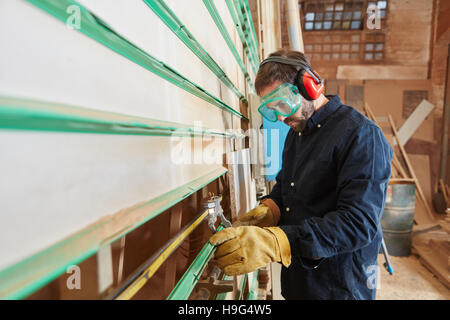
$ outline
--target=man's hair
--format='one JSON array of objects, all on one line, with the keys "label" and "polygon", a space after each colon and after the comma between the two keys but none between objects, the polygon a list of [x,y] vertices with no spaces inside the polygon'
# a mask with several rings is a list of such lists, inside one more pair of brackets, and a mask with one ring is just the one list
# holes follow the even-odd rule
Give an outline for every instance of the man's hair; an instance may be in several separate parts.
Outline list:
[{"label": "man's hair", "polygon": [[[277,81],[294,84],[298,71],[300,67],[298,66],[277,63],[275,62],[268,62],[261,66],[258,70],[255,81],[255,88],[258,95],[267,86]],[[303,53],[298,51],[291,50],[285,49],[281,49],[269,55],[270,56],[279,56],[299,60],[308,65],[310,65],[309,61]]]}]

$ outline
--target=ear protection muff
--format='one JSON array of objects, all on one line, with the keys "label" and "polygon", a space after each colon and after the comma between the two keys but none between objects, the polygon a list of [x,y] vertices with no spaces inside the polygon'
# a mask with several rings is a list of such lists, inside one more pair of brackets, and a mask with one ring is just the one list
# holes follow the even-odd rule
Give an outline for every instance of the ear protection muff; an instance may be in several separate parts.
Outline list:
[{"label": "ear protection muff", "polygon": [[307,70],[308,69],[300,69],[297,75],[297,85],[301,93],[305,99],[310,100],[315,100],[321,95],[324,90],[324,85],[322,80],[318,74],[311,69]]},{"label": "ear protection muff", "polygon": [[317,73],[307,64],[302,61],[295,59],[288,58],[279,56],[272,56],[267,58],[261,62],[260,67],[268,62],[272,62],[291,65],[300,66],[299,70],[296,77],[296,82],[295,84],[298,88],[303,97],[308,100],[315,100],[323,93],[324,89],[324,85],[323,81]]}]

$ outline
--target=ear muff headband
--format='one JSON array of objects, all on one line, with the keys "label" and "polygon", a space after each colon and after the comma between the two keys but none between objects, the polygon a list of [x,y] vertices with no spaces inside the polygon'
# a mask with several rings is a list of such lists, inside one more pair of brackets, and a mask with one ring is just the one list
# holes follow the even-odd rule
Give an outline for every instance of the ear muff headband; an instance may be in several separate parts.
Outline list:
[{"label": "ear muff headband", "polygon": [[310,100],[314,100],[318,98],[324,89],[323,81],[317,73],[307,64],[299,60],[285,57],[277,56],[272,56],[267,58],[261,62],[260,67],[268,62],[272,62],[296,66],[300,66],[300,69],[297,75],[297,86],[299,90],[305,99]]}]

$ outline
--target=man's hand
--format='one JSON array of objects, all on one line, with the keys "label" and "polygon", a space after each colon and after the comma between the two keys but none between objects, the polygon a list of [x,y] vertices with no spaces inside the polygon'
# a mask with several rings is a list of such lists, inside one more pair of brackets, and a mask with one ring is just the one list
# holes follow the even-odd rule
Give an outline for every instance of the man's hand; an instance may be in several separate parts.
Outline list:
[{"label": "man's hand", "polygon": [[279,209],[275,203],[271,199],[266,199],[264,203],[261,204],[244,215],[239,218],[233,225],[234,227],[243,226],[247,226],[270,227],[278,225],[279,215],[280,217]]},{"label": "man's hand", "polygon": [[219,267],[228,275],[238,275],[248,273],[266,265],[271,262],[280,262],[287,267],[291,262],[291,254],[289,241],[285,233],[279,227],[266,228],[262,228],[254,226],[242,226],[238,227],[226,228],[212,236],[209,241],[213,245],[218,246],[215,255]]}]

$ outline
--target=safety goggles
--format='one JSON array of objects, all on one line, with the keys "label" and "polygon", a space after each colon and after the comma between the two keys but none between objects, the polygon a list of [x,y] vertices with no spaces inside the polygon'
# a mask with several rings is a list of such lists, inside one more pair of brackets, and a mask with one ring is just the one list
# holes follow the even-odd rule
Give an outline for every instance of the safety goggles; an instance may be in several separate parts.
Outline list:
[{"label": "safety goggles", "polygon": [[278,87],[270,93],[266,95],[261,98],[261,104],[258,110],[263,117],[272,122],[276,122],[278,119],[278,114],[284,117],[288,117],[297,112],[301,105],[302,100],[299,91],[297,87],[289,83],[284,83]]}]

